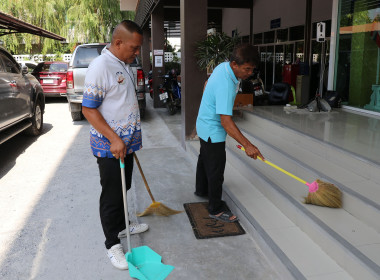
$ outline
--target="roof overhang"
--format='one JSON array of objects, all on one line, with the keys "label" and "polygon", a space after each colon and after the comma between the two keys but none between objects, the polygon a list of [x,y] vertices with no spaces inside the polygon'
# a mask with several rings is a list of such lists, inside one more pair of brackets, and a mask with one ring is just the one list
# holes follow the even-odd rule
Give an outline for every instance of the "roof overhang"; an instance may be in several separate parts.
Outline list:
[{"label": "roof overhang", "polygon": [[136,11],[139,0],[120,0],[120,10],[123,11]]},{"label": "roof overhang", "polygon": [[[177,9],[176,13],[179,15],[180,4],[180,0],[120,0],[121,2],[124,1],[137,2],[137,6],[135,8],[136,12],[135,21],[137,23],[142,27],[149,23],[150,17],[151,14],[157,5],[162,5],[165,11],[165,20],[171,20],[167,17],[170,17],[171,12],[167,12],[171,10]],[[226,0],[205,0],[208,4],[208,9],[238,8],[252,8],[253,4],[253,0],[240,0],[236,1]]]},{"label": "roof overhang", "polygon": [[[16,18],[10,15],[0,12],[0,36],[6,35],[14,33],[28,33],[48,38],[61,41],[65,41],[66,39],[65,38],[41,28],[23,21]],[[4,30],[9,30],[7,31],[2,31]]]}]

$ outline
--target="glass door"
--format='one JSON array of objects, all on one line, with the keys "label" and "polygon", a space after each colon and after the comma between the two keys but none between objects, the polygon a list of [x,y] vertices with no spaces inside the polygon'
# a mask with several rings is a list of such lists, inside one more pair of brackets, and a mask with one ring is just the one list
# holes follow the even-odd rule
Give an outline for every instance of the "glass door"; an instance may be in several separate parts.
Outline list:
[{"label": "glass door", "polygon": [[343,97],[342,103],[351,106],[380,112],[380,104],[376,104],[376,98],[380,98],[379,72],[380,64],[380,25],[379,21],[380,15],[380,10],[378,1],[362,1],[340,0],[340,12],[338,20],[338,53],[337,63],[335,66],[335,79],[336,90]]},{"label": "glass door", "polygon": [[282,82],[282,74],[283,68],[285,61],[285,56],[284,49],[285,49],[284,45],[276,45],[275,47],[276,53],[275,51],[276,56],[275,63],[275,68],[274,81],[275,83]]}]

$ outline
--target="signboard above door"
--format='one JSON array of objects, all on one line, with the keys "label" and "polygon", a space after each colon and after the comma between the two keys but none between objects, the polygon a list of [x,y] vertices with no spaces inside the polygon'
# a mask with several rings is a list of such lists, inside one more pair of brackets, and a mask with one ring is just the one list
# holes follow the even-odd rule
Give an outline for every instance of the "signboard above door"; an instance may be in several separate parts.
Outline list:
[{"label": "signboard above door", "polygon": [[270,24],[270,28],[273,29],[280,28],[281,26],[281,18],[279,18],[271,20]]}]

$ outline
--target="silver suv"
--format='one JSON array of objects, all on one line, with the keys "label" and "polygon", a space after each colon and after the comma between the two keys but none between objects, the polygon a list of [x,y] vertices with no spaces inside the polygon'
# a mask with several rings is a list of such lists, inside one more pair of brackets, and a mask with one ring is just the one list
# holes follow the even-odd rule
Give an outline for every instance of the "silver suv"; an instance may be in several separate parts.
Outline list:
[{"label": "silver suv", "polygon": [[[85,44],[77,46],[69,63],[67,74],[67,99],[69,103],[69,107],[73,121],[78,121],[83,119],[82,110],[82,106],[84,83],[86,72],[91,61],[100,55],[102,50],[108,44],[104,43],[95,43],[91,44]],[[135,62],[130,65],[135,81],[137,98],[138,98],[140,109],[140,114],[143,118],[145,111],[145,77],[137,58],[136,58]]]},{"label": "silver suv", "polygon": [[23,131],[30,135],[36,136],[42,134],[43,124],[43,115],[45,107],[45,100],[42,87],[35,77],[29,74],[27,66],[20,67],[11,54],[0,46],[0,144]]}]

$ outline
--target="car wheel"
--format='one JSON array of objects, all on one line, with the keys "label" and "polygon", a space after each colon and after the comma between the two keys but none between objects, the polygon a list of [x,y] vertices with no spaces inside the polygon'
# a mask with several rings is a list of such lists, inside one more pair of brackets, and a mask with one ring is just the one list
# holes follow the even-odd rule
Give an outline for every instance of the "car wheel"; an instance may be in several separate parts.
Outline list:
[{"label": "car wheel", "polygon": [[79,110],[79,112],[71,112],[72,120],[74,121],[78,121],[82,120],[82,114]]},{"label": "car wheel", "polygon": [[37,102],[34,111],[33,117],[31,118],[32,126],[27,129],[26,132],[29,135],[36,136],[41,134],[42,133],[43,125],[43,112],[41,104],[41,101],[37,100]]}]

